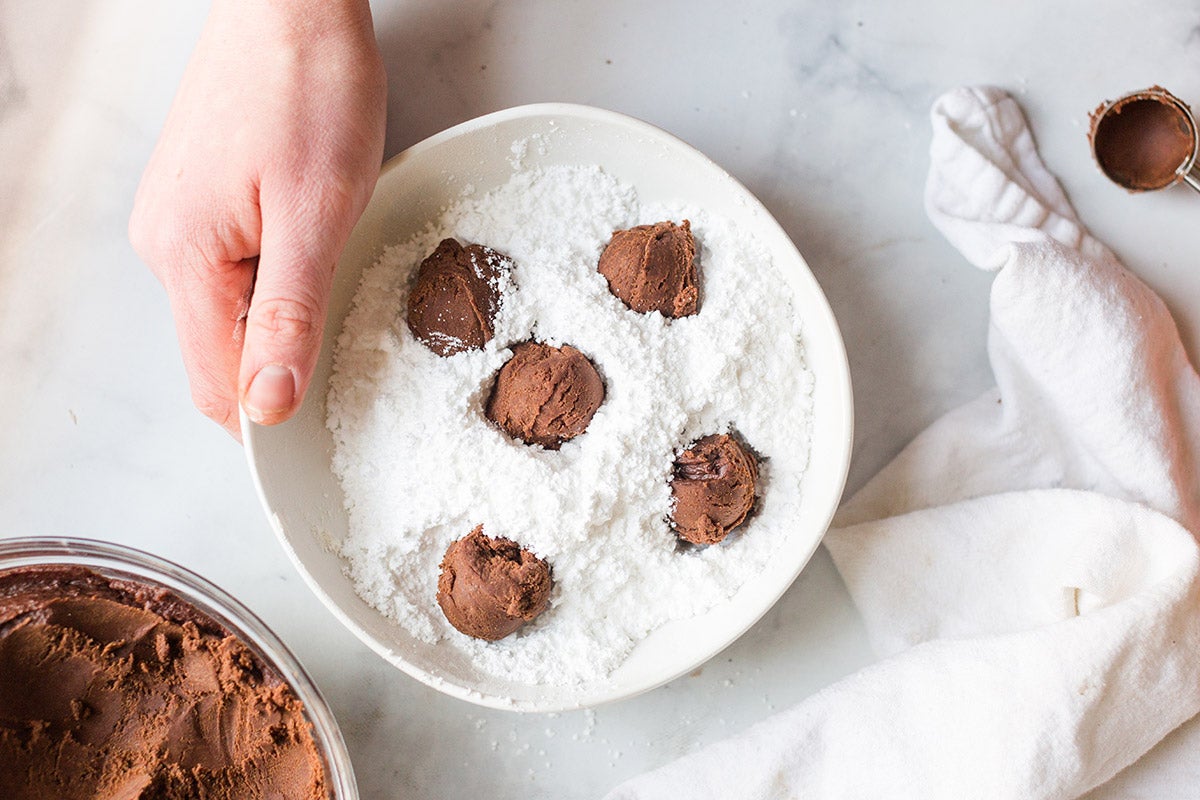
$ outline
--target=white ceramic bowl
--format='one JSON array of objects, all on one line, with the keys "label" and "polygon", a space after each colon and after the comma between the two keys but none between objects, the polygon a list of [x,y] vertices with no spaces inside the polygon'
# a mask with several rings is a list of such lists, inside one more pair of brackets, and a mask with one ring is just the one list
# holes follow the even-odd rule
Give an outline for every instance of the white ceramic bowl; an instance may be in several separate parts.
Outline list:
[{"label": "white ceramic bowl", "polygon": [[[781,227],[745,188],[697,150],[648,124],[609,111],[569,104],[539,104],[508,109],[465,122],[413,146],[385,164],[370,204],[351,236],[336,277],[321,356],[305,404],[290,422],[267,429],[242,420],[245,448],[260,496],[281,542],[314,591],[343,623],[386,659],[415,678],[448,694],[487,706],[526,711],[551,711],[592,706],[638,694],[691,670],[725,648],[759,619],[793,582],[818,545],[841,498],[852,442],[852,398],[845,349],[829,305],[802,257]],[[636,189],[642,202],[681,200],[731,219],[765,245],[792,291],[807,356],[815,381],[810,465],[804,477],[804,507],[791,529],[780,534],[778,555],[760,576],[729,599],[699,617],[671,622],[646,637],[609,679],[580,687],[528,686],[469,674],[442,657],[438,647],[420,642],[358,598],[334,549],[348,531],[341,487],[331,471],[332,438],[325,426],[325,402],[334,345],[362,273],[387,246],[410,238],[460,196],[468,183],[481,193],[501,185],[513,174],[513,142],[531,141],[520,162],[523,168],[563,164],[595,164]]]}]

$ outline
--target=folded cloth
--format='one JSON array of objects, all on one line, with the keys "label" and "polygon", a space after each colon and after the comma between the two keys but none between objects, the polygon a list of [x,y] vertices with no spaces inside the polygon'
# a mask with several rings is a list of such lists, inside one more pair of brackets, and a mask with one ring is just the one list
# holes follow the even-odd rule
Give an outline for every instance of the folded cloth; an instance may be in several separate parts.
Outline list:
[{"label": "folded cloth", "polygon": [[997,387],[931,425],[841,509],[825,541],[883,659],[741,735],[619,786],[608,800],[675,798],[1073,798],[1108,780],[1200,709],[1200,494],[1200,384],[1163,302],[1084,229],[1058,183],[1041,162],[1018,104],[997,88],[965,88],[949,92],[935,102],[926,209],[937,227],[977,267],[995,271],[988,347]]}]

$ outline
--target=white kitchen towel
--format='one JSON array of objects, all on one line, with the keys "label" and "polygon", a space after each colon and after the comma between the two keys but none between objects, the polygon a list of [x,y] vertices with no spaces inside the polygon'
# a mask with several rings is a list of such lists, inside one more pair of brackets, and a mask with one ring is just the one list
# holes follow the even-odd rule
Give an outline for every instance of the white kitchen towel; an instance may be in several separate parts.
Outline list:
[{"label": "white kitchen towel", "polygon": [[1058,183],[1040,161],[1023,115],[1013,99],[995,88],[963,88],[935,102],[926,210],[942,232],[976,267],[994,271],[988,351],[998,386],[930,426],[843,507],[825,541],[883,660],[736,737],[628,782],[610,793],[608,800],[842,798],[1074,798],[1107,780],[1200,710],[1200,555],[1193,535],[1200,531],[1200,386],[1164,304],[1083,228]]}]

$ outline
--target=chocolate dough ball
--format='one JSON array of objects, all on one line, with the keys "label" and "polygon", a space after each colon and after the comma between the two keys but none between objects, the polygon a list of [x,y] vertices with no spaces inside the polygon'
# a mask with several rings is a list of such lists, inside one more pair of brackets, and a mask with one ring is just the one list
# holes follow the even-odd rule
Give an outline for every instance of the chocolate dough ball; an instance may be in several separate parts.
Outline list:
[{"label": "chocolate dough ball", "polygon": [[693,543],[705,545],[720,542],[735,528],[744,522],[754,503],[758,472],[756,457],[732,436],[722,434],[703,437],[677,456],[671,486],[674,503],[672,523],[681,537]]},{"label": "chocolate dough ball", "polygon": [[558,348],[531,341],[513,347],[513,357],[500,369],[486,407],[486,416],[514,438],[552,450],[558,450],[562,443],[584,433],[605,395],[604,385],[594,366],[583,353],[568,344]]},{"label": "chocolate dough ball", "polygon": [[684,220],[681,226],[668,221],[616,231],[600,257],[598,270],[607,280],[611,292],[635,312],[648,313],[657,310],[667,317],[676,318],[696,314],[698,306],[697,271],[695,264],[695,245],[688,220]]},{"label": "chocolate dough ball", "polygon": [[491,641],[504,638],[545,610],[553,583],[547,563],[511,540],[484,536],[481,524],[465,537],[452,543],[445,553],[438,582],[437,601],[448,621],[459,631],[470,636]]},{"label": "chocolate dough ball", "polygon": [[408,326],[416,338],[438,355],[445,357],[470,349],[479,349],[494,336],[494,320],[499,304],[499,279],[502,271],[511,267],[511,262],[506,256],[476,243],[463,247],[457,240],[450,238],[442,241],[433,252],[420,264],[414,286],[408,300]]}]

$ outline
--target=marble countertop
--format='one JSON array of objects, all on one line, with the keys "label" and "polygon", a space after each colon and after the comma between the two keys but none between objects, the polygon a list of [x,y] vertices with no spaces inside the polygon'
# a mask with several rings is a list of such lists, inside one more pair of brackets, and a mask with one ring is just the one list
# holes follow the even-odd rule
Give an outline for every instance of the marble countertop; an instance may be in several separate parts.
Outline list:
[{"label": "marble countertop", "polygon": [[[644,696],[588,712],[524,716],[485,710],[439,694],[396,671],[346,632],[306,588],[275,540],[255,496],[240,447],[191,408],[164,293],[128,246],[124,233],[133,192],[206,11],[202,2],[13,0],[0,6],[0,415],[0,535],[65,534],[102,538],[145,548],[196,570],[242,599],[290,644],[324,691],[344,729],[365,798],[598,797],[622,779],[727,735],[795,702],[873,660],[855,612],[823,550],[770,613],[739,641],[693,674]],[[1156,83],[1200,104],[1200,11],[1191,0],[1014,2],[764,0],[645,2],[380,0],[373,5],[390,78],[388,155],[453,124],[507,106],[555,99],[601,106],[645,119],[700,148],[757,194],[797,243],[829,298],[846,340],[855,388],[857,433],[848,490],[857,488],[929,422],[993,384],[985,352],[990,276],[971,268],[934,230],[922,211],[931,101],[957,83],[989,83],[1005,87],[1024,105],[1043,155],[1090,228],[1161,294],[1175,314],[1194,361],[1200,350],[1200,281],[1194,233],[1200,200],[1184,187],[1133,198],[1105,181],[1089,161],[1086,113],[1103,99]],[[1190,797],[1199,778],[1185,730],[1095,797]]]}]

